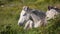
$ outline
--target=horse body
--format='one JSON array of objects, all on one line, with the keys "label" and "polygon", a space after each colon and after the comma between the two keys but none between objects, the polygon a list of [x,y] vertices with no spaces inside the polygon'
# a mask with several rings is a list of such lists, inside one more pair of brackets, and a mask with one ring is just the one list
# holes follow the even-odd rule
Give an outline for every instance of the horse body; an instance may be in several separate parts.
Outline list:
[{"label": "horse body", "polygon": [[46,13],[47,20],[54,19],[59,13],[60,15],[60,9],[57,9],[59,8],[49,6],[48,9],[48,11]]},{"label": "horse body", "polygon": [[44,23],[45,25],[46,21],[45,23],[46,18],[45,20],[46,16],[46,14],[44,12],[36,10],[32,11],[32,12],[31,16],[34,21],[34,26],[35,28],[40,26]]}]

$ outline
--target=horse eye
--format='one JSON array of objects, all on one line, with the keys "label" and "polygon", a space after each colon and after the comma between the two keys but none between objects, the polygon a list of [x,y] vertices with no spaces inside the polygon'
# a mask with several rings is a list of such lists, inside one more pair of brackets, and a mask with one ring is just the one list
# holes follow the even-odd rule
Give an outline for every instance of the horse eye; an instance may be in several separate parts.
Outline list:
[{"label": "horse eye", "polygon": [[23,16],[25,16],[27,14],[25,13]]}]

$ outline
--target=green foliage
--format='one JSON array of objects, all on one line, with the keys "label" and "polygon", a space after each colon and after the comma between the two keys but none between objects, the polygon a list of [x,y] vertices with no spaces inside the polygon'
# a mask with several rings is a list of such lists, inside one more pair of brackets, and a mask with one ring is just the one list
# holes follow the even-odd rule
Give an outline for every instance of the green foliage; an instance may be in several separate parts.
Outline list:
[{"label": "green foliage", "polygon": [[19,16],[23,6],[26,5],[30,7],[31,8],[33,8],[45,11],[47,10],[47,6],[49,5],[53,5],[52,6],[60,3],[60,0],[0,0],[0,34],[60,34],[60,17],[59,19],[60,16],[57,16],[57,18],[49,20],[48,22],[49,24],[45,27],[40,27],[27,30],[23,30],[23,27],[19,26],[18,27],[18,22]]}]

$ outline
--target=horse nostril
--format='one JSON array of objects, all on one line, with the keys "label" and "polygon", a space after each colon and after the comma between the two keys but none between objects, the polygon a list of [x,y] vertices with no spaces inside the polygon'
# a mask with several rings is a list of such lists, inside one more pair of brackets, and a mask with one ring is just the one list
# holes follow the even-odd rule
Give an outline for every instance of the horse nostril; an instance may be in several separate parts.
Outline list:
[{"label": "horse nostril", "polygon": [[23,23],[19,23],[19,26],[23,26]]}]

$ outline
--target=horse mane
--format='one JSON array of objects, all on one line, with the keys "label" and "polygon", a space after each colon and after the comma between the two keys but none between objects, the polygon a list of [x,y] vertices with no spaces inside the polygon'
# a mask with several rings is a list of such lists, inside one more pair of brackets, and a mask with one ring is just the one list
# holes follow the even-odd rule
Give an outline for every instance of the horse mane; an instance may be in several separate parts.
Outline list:
[{"label": "horse mane", "polygon": [[35,9],[31,12],[34,14],[40,17],[42,17],[46,16],[46,13],[42,11],[38,10],[35,10]]}]

